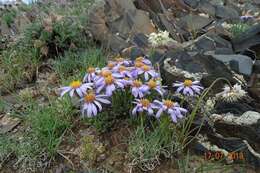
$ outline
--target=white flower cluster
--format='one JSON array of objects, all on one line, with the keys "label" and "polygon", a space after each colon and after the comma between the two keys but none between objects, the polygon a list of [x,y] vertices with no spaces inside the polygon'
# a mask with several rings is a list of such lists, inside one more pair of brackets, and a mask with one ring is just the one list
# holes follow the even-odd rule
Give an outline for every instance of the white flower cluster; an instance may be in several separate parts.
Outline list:
[{"label": "white flower cluster", "polygon": [[169,44],[167,43],[174,40],[169,37],[169,32],[167,31],[159,31],[158,33],[154,33],[154,32],[150,34],[148,40],[150,44],[154,47],[163,46]]},{"label": "white flower cluster", "polygon": [[241,85],[237,84],[236,83],[233,87],[227,86],[226,85],[223,89],[223,92],[217,94],[216,97],[223,99],[224,101],[231,102],[235,102],[242,98],[246,96],[246,91],[242,89]]}]

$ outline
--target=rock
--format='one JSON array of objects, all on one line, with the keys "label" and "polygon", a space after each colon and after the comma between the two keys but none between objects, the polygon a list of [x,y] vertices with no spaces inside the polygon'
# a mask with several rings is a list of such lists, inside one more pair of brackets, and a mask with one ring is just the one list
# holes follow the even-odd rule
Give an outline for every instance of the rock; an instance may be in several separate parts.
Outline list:
[{"label": "rock", "polygon": [[213,114],[211,117],[211,118],[219,120],[221,120],[227,123],[231,123],[237,125],[252,125],[257,124],[260,119],[260,113],[253,111],[247,111],[240,116],[236,116],[230,113],[225,114],[225,116],[222,116],[217,114]]},{"label": "rock", "polygon": [[253,72],[259,74],[260,74],[260,60],[256,60],[253,67]]},{"label": "rock", "polygon": [[232,41],[232,42],[235,52],[242,52],[247,49],[250,49],[256,52],[260,53],[260,24],[253,26],[248,30],[240,35],[238,38],[234,38]]},{"label": "rock", "polygon": [[260,5],[260,0],[253,0],[254,3],[258,5]]},{"label": "rock", "polygon": [[181,28],[182,28],[187,31],[192,32],[196,32],[194,31],[200,30],[205,27],[209,25],[213,20],[203,16],[192,15],[190,14],[185,16],[179,19],[181,20],[176,24]]},{"label": "rock", "polygon": [[218,60],[224,62],[222,63],[227,63],[231,68],[233,70],[244,75],[250,76],[252,72],[254,62],[253,61],[251,58],[243,55],[212,55],[214,58]]},{"label": "rock", "polygon": [[[250,80],[248,85],[249,89],[248,89],[250,96],[258,101],[259,105],[260,105],[260,74],[254,73],[253,73]],[[260,112],[260,106],[259,106],[257,107]]]},{"label": "rock", "polygon": [[215,34],[205,34],[192,41],[191,42],[190,44],[186,44],[189,46],[185,46],[192,51],[203,52],[208,52],[208,54],[219,54],[223,53],[228,54],[233,54],[233,51],[232,46],[230,42]]},{"label": "rock", "polygon": [[225,6],[221,5],[217,5],[216,8],[216,14],[215,14],[217,18],[219,18],[227,20],[238,20],[239,18],[239,14],[235,9]]},{"label": "rock", "polygon": [[201,0],[199,4],[198,10],[203,13],[205,13],[213,17],[215,17],[216,13],[216,8],[212,5],[214,4],[212,4],[207,0]]},{"label": "rock", "polygon": [[199,1],[197,0],[183,0],[183,2],[189,6],[194,9],[198,7],[199,3]]},{"label": "rock", "polygon": [[20,124],[21,120],[17,118],[13,118],[9,116],[6,115],[0,119],[0,134],[4,134],[11,131],[12,130],[17,126]]},{"label": "rock", "polygon": [[231,114],[236,115],[238,116],[244,113],[245,112],[252,110],[257,111],[250,105],[250,101],[247,101],[245,98],[244,100],[240,100],[236,102],[232,102],[232,103],[220,101],[216,102],[215,107],[215,112],[218,114],[233,113]]},{"label": "rock", "polygon": [[138,57],[140,56],[144,56],[145,55],[143,51],[143,49],[142,51],[139,47],[135,46],[131,46],[131,47],[124,49],[121,51],[121,55],[122,57],[127,59],[128,58],[132,60],[134,60]]},{"label": "rock", "polygon": [[224,6],[224,4],[223,0],[211,0],[210,3],[214,5]]},{"label": "rock", "polygon": [[175,52],[169,52],[164,56],[166,57],[164,60],[161,68],[162,72],[163,79],[170,85],[177,80],[184,80],[184,78],[190,78],[194,80],[198,80],[202,82],[203,86],[208,87],[215,80],[220,77],[224,77],[228,79],[232,82],[235,82],[232,75],[231,71],[221,62],[209,55],[205,55],[197,53],[198,54],[192,55],[189,54],[184,51],[179,51]]},{"label": "rock", "polygon": [[[146,10],[147,11],[152,12],[150,11],[157,13],[162,13],[164,10],[161,5],[159,1],[157,0],[134,0],[134,2],[138,9]],[[174,6],[175,2],[171,0],[161,0],[162,3],[165,9],[172,8],[170,7]]]},{"label": "rock", "polygon": [[89,27],[90,25],[90,30],[95,39],[99,41],[104,45],[112,49],[113,51],[118,52],[124,48],[128,47],[132,44],[132,40],[137,34],[142,33],[146,35],[156,31],[149,18],[149,15],[144,11],[136,9],[136,8],[131,0],[102,0],[95,4],[90,12],[89,16],[90,20]]}]

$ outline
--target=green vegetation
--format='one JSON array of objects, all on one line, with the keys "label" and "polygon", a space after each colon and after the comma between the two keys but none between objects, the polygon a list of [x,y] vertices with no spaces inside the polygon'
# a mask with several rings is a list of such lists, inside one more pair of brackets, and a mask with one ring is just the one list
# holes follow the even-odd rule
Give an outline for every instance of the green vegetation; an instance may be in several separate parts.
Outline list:
[{"label": "green vegetation", "polygon": [[101,50],[99,49],[91,48],[91,47],[86,50],[81,52],[66,52],[64,56],[59,56],[55,62],[54,64],[54,68],[55,72],[59,75],[59,78],[63,81],[69,80],[67,79],[74,76],[81,78],[83,78],[83,77],[88,67],[92,67],[95,66],[99,67],[104,66],[105,62],[105,58],[103,55]]},{"label": "green vegetation", "polygon": [[137,127],[136,131],[132,137],[129,143],[128,152],[134,166],[137,166],[143,170],[147,171],[148,170],[153,170],[160,162],[161,156],[164,156],[164,158],[170,158],[173,153],[176,149],[176,144],[174,138],[173,128],[170,126],[171,124],[170,120],[166,116],[159,125],[155,126],[153,126],[153,129],[148,130],[142,125]]},{"label": "green vegetation", "polygon": [[244,32],[250,28],[250,25],[249,24],[240,22],[241,23],[233,24],[232,23],[230,30],[233,36],[234,37],[238,37]]},{"label": "green vegetation", "polygon": [[17,160],[16,164],[21,166],[21,168],[26,169],[35,169],[37,162],[42,162],[42,168],[49,161],[55,159],[56,155],[57,157],[58,149],[64,136],[68,132],[66,131],[72,127],[71,119],[76,112],[73,107],[68,100],[56,101],[51,101],[50,105],[40,106],[35,103],[31,103],[32,105],[23,113],[27,115],[24,119],[26,125],[27,124],[28,129],[21,137],[17,138],[14,136],[9,137],[5,136],[1,136],[0,145],[0,151],[1,155],[0,160],[3,161],[6,156],[10,153],[16,156]]},{"label": "green vegetation", "polygon": [[17,16],[17,14],[16,10],[7,10],[9,11],[5,11],[2,16],[2,18],[0,15],[0,20],[1,18],[3,22],[5,22],[8,27],[11,27],[11,25],[14,21],[16,16]]}]

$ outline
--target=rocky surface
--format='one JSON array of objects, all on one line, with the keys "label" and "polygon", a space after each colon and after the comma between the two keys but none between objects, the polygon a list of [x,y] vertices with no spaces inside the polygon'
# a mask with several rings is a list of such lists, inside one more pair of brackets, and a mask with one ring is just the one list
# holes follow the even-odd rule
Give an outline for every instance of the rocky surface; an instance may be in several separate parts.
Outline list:
[{"label": "rocky surface", "polygon": [[[260,93],[258,86],[259,62],[255,60],[260,58],[259,49],[259,12],[258,2],[239,1],[239,3],[233,0],[228,1],[202,0],[193,1],[185,0],[170,1],[166,0],[157,1],[135,0],[134,2],[129,0],[120,1],[114,0],[102,0],[102,5],[96,6],[91,14],[91,30],[94,38],[121,55],[135,58],[141,55],[149,54],[152,51],[148,41],[149,33],[167,30],[176,42],[173,46],[163,46],[152,48],[153,56],[150,58],[156,63],[160,63],[161,75],[168,85],[177,80],[183,80],[187,78],[200,81],[206,87],[210,86],[212,82],[219,78],[226,78],[232,83],[242,83],[245,88],[249,87],[249,93],[254,99],[250,99],[242,103],[216,103],[216,113],[209,117],[213,124],[213,132],[206,134],[212,144],[229,152],[243,148],[248,162],[256,166],[260,166],[259,161],[258,153],[260,153],[259,142],[259,114],[251,111],[258,111],[257,106],[259,102],[252,104],[249,102],[254,102],[259,99]],[[227,22],[232,28],[232,23],[241,23],[245,22],[253,26],[243,34],[243,30],[238,37],[234,37],[231,32],[230,27],[226,27]],[[220,83],[216,87],[218,90],[224,86]],[[241,16],[250,16],[246,19],[242,19]]]},{"label": "rocky surface", "polygon": [[[259,0],[248,1],[220,0],[109,0],[96,0],[89,14],[89,21],[86,27],[95,41],[116,54],[133,59],[150,54],[151,60],[155,63],[159,63],[161,72],[164,82],[170,85],[176,81],[181,81],[187,78],[200,81],[204,87],[208,87],[218,78],[227,78],[232,84],[240,83],[249,94],[248,98],[235,103],[216,102],[214,111],[210,113],[206,120],[198,118],[198,122],[205,122],[202,133],[209,143],[199,141],[206,150],[210,150],[207,146],[211,145],[219,151],[230,152],[239,150],[245,153],[246,161],[256,167],[260,167],[260,123],[260,76],[260,30],[259,19],[260,4]],[[77,156],[84,157],[83,149],[100,150],[91,158],[85,158],[84,166],[88,168],[89,164],[96,164],[104,161],[108,157],[104,164],[111,166],[125,165],[123,156],[115,156],[105,151],[105,145],[89,133],[81,135],[86,140],[79,143],[75,150]],[[4,41],[9,37],[13,37],[21,31],[32,19],[29,14],[22,13],[22,15],[16,16],[13,23],[9,26],[6,22],[0,21],[0,50],[5,48]],[[160,31],[168,31],[172,40],[169,44],[152,48],[149,42],[149,34]],[[21,122],[17,119],[11,119],[8,115],[2,116],[0,113],[0,134],[11,131]],[[250,25],[249,30],[240,33],[238,37],[234,37],[230,28],[225,25],[232,25],[236,23]],[[45,86],[47,79],[43,78],[35,83],[42,86],[42,90],[46,90]],[[212,94],[214,94],[223,87],[224,83],[218,83]],[[67,169],[65,165],[59,165],[56,172],[61,172]],[[0,13],[8,12],[12,7],[1,7]],[[252,16],[245,21],[241,20],[241,16]],[[47,72],[45,76],[52,77]]]}]

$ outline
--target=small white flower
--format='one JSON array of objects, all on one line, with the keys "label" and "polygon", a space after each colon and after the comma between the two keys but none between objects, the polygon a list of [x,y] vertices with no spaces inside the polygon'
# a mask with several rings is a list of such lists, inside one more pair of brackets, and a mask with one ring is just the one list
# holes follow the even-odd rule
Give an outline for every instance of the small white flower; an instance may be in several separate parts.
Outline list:
[{"label": "small white flower", "polygon": [[151,33],[149,36],[148,40],[150,44],[154,47],[156,47],[165,45],[169,44],[167,43],[174,40],[169,37],[169,32],[165,31],[160,31],[157,33]]},{"label": "small white flower", "polygon": [[216,97],[223,99],[224,101],[231,102],[235,102],[246,96],[246,91],[242,89],[241,85],[237,84],[236,84],[232,87],[226,86],[223,88],[223,92],[216,94]]},{"label": "small white flower", "polygon": [[205,106],[206,113],[207,112],[211,112],[214,108],[215,104],[216,103],[214,98],[210,98],[206,101]]}]

